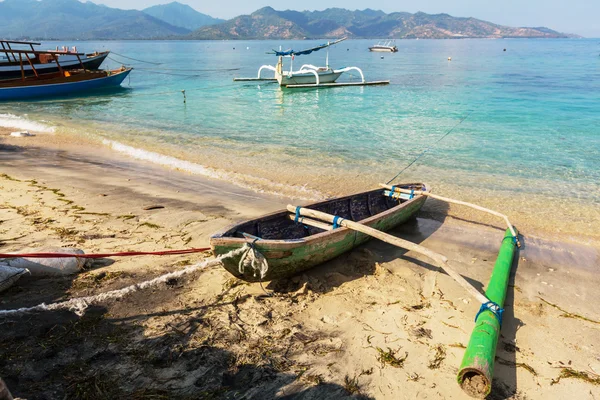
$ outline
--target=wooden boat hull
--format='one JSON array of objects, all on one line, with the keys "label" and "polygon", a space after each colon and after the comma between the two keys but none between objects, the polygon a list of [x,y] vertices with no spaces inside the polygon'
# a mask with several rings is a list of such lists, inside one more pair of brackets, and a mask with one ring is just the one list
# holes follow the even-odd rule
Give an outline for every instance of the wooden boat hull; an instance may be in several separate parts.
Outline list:
[{"label": "wooden boat hull", "polygon": [[[5,62],[0,64],[0,80],[6,79],[19,78],[22,76],[21,67],[19,64]],[[86,57],[81,60],[85,68],[89,70],[95,70],[99,69],[101,65],[109,54],[109,52],[102,52],[95,56]],[[35,70],[40,74],[51,73],[59,72],[59,70],[55,62],[45,63],[47,64],[34,63]],[[67,56],[60,56],[59,62],[63,70],[81,69],[81,65],[76,57],[71,57],[72,59],[65,61],[60,59]],[[26,76],[33,76],[34,73],[30,64],[24,59],[23,70]]]},{"label": "wooden boat hull", "polygon": [[[68,78],[64,78],[64,81],[59,83],[39,84],[38,83],[25,86],[5,87],[0,87],[0,101],[8,101],[28,99],[37,100],[43,100],[48,98],[71,95],[72,94],[85,94],[104,89],[119,87],[124,80],[130,73],[132,69],[125,69],[118,72],[110,74],[107,76],[102,72],[102,76],[92,79],[75,81],[74,78],[71,82]],[[90,74],[100,74],[101,72],[90,72]]]},{"label": "wooden boat hull", "polygon": [[[215,255],[225,254],[253,241],[242,236],[234,237],[238,231],[261,237],[254,244],[256,248],[267,260],[269,268],[262,282],[290,277],[334,258],[369,240],[370,236],[345,228],[340,228],[330,231],[324,231],[316,228],[306,227],[288,219],[289,211],[281,211],[259,218],[231,226],[211,237],[210,243]],[[374,190],[305,206],[315,209],[348,218],[382,231],[387,231],[405,222],[416,215],[426,200],[426,196],[416,196],[412,199],[399,202],[383,195],[383,190]],[[252,282],[262,281],[253,271],[239,271],[240,256],[223,260],[225,269],[237,278]],[[398,186],[417,189],[428,190],[424,184],[407,184]],[[298,238],[298,230],[307,230],[309,235]],[[293,236],[288,239],[270,239],[268,238],[282,236]]]},{"label": "wooden boat hull", "polygon": [[[292,76],[277,74],[277,80],[281,86],[293,85],[306,84],[316,84],[316,78],[314,74],[310,73],[305,73],[299,74],[295,73]],[[343,72],[337,72],[329,70],[327,71],[317,72],[319,76],[319,83],[333,83],[341,76]]]}]

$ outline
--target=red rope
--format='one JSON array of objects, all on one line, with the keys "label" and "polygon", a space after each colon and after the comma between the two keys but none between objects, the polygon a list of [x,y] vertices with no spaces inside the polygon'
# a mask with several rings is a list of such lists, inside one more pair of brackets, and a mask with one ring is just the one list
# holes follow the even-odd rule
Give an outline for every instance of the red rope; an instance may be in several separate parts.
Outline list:
[{"label": "red rope", "polygon": [[211,248],[200,248],[196,249],[172,250],[153,252],[138,252],[134,251],[128,252],[106,253],[96,254],[83,254],[51,253],[37,253],[15,254],[0,254],[0,258],[55,258],[87,258],[92,259],[99,258],[118,257],[152,255],[175,255],[197,253],[208,251]]}]

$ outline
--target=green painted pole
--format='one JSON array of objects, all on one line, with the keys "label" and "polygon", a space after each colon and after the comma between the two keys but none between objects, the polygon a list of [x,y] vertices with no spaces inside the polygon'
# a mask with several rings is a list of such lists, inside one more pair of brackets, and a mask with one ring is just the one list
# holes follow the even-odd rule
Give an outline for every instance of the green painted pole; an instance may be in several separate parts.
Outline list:
[{"label": "green painted pole", "polygon": [[[496,315],[491,311],[487,309],[479,314],[457,376],[458,383],[464,391],[472,397],[485,398],[491,391],[496,349],[501,325]],[[511,231],[507,230],[503,239],[497,259],[485,294],[488,299],[503,308],[516,246]]]}]

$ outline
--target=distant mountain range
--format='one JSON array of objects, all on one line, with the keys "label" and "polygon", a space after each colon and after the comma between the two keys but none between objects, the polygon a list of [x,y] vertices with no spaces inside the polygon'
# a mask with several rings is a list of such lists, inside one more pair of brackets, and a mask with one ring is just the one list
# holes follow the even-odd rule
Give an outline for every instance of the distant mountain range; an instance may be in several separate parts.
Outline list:
[{"label": "distant mountain range", "polygon": [[180,35],[190,33],[189,29],[174,26],[166,22],[140,11],[115,9],[89,2],[83,3],[77,0],[5,0],[0,3],[0,38],[64,39],[142,39]]},{"label": "distant mountain range", "polygon": [[277,11],[270,7],[265,7],[249,15],[243,15],[217,25],[203,27],[187,35],[186,38],[195,39],[295,39],[329,37],[372,38],[420,38],[437,39],[460,38],[554,38],[579,37],[575,35],[565,34],[544,27],[538,28],[515,28],[503,26],[472,18],[459,18],[444,14],[432,15],[420,12],[414,14],[402,12],[387,14],[383,12],[369,9],[352,11],[338,8],[332,8],[321,11]]},{"label": "distant mountain range", "polygon": [[472,18],[459,18],[444,14],[431,15],[420,12],[414,14],[401,12],[387,14],[377,10],[351,10],[332,8],[321,11],[277,11],[270,7],[265,7],[249,15],[244,15],[225,21],[201,13],[186,5],[177,2],[151,7],[142,11],[118,9],[77,0],[0,0],[0,38],[63,39],[165,39],[282,39],[329,38],[346,36],[352,38],[505,38],[511,37],[530,38],[562,38],[579,36],[557,32],[546,27],[530,28],[511,28]]},{"label": "distant mountain range", "polygon": [[174,26],[185,28],[192,31],[204,26],[225,22],[225,20],[212,17],[208,15],[200,13],[188,5],[182,4],[177,2],[173,2],[168,4],[154,6],[144,9],[143,12],[156,18],[166,22]]}]

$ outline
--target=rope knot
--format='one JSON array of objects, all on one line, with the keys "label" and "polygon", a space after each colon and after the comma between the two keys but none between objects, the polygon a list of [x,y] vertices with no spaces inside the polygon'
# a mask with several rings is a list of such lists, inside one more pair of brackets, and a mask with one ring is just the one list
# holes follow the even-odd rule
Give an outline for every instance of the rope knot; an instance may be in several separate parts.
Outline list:
[{"label": "rope knot", "polygon": [[268,270],[268,263],[266,259],[256,248],[255,243],[258,239],[255,239],[252,243],[247,243],[241,248],[245,250],[240,259],[239,265],[239,270],[240,274],[244,274],[244,270],[248,269],[252,271],[254,277],[260,276],[261,281],[265,277]]}]

